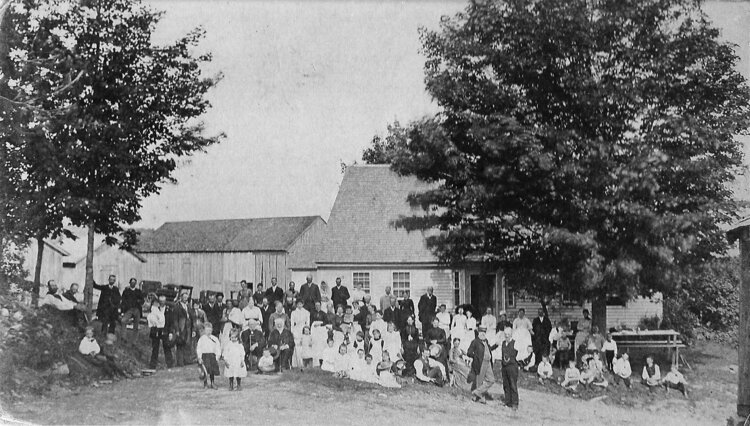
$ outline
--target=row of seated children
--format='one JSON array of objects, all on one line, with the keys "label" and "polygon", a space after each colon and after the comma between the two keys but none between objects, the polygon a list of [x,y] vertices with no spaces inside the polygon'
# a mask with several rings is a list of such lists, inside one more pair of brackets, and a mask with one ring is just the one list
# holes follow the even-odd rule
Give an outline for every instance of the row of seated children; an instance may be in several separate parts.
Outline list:
[{"label": "row of seated children", "polygon": [[327,341],[328,347],[323,351],[321,370],[333,373],[336,377],[378,384],[384,387],[395,388],[401,387],[395,376],[400,375],[404,368],[404,363],[401,359],[393,363],[387,350],[379,354],[380,361],[375,361],[372,353],[367,353],[363,347],[352,350],[346,343],[335,345],[334,338]]}]

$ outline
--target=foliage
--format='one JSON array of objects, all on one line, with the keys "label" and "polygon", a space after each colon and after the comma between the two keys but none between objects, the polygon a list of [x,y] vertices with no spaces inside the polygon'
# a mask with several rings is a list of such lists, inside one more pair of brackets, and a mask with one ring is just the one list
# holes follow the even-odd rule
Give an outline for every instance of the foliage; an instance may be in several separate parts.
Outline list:
[{"label": "foliage", "polygon": [[[13,0],[4,23],[9,53],[0,83],[0,91],[11,106],[4,114],[24,114],[23,127],[12,139],[17,147],[29,147],[20,156],[26,168],[18,174],[30,177],[35,189],[48,189],[35,199],[22,199],[34,191],[25,191],[17,197],[26,202],[16,203],[36,207],[28,215],[53,227],[35,235],[59,232],[63,217],[76,226],[90,227],[109,237],[124,231],[122,226],[140,220],[139,209],[144,198],[159,192],[161,183],[172,181],[177,158],[197,152],[221,140],[223,135],[206,137],[200,118],[210,106],[204,95],[219,81],[220,76],[204,77],[200,68],[211,60],[210,54],[193,53],[205,32],[195,29],[172,44],[155,46],[150,39],[162,15],[146,7],[138,0]],[[43,213],[51,209],[54,221]],[[87,276],[87,291],[92,280]]]},{"label": "foliage", "polygon": [[720,225],[734,219],[737,205],[726,185],[742,166],[742,149],[734,136],[748,133],[750,92],[743,77],[736,71],[737,57],[732,46],[719,40],[719,31],[709,23],[698,2],[690,0],[523,0],[508,2],[472,2],[463,13],[443,20],[439,31],[422,30],[427,89],[439,104],[442,112],[407,126],[406,140],[393,157],[393,170],[439,184],[436,189],[409,197],[413,203],[429,208],[429,216],[404,218],[399,224],[410,230],[436,227],[446,232],[428,239],[429,246],[445,262],[460,262],[470,256],[521,274],[523,281],[514,284],[541,292],[560,292],[590,299],[600,306],[606,295],[630,296],[671,290],[683,280],[686,265],[698,264],[726,251],[726,241]]},{"label": "foliage", "polygon": [[640,319],[638,327],[643,330],[658,330],[660,325],[661,320],[657,314],[653,316],[646,316]]},{"label": "foliage", "polygon": [[661,325],[662,329],[672,329],[680,332],[682,336],[688,340],[695,339],[695,328],[699,326],[698,316],[686,308],[686,299],[683,297],[670,297],[663,300],[663,319]]},{"label": "foliage", "polygon": [[396,153],[397,149],[402,146],[406,138],[407,129],[401,126],[400,122],[396,121],[387,125],[387,134],[383,137],[378,135],[374,136],[369,147],[363,153],[362,160],[367,164],[391,164]]},{"label": "foliage", "polygon": [[740,273],[739,258],[722,258],[702,265],[696,269],[695,273],[683,283],[681,291],[686,302],[686,308],[696,315],[702,325],[709,329],[717,331],[729,331],[737,328],[739,321],[739,303]]}]

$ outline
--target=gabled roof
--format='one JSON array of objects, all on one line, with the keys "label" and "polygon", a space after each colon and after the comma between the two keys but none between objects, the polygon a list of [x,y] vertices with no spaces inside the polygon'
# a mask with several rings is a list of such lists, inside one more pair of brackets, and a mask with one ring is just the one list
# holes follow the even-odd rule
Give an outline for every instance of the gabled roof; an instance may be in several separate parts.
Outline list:
[{"label": "gabled roof", "polygon": [[[71,258],[65,262],[79,263],[84,262],[86,258],[87,248],[87,229],[79,227],[69,227],[67,230],[73,234],[75,238],[60,237],[55,243],[61,249]],[[95,253],[100,252],[109,246],[105,243],[105,236],[97,233],[94,238]],[[140,256],[132,250],[122,250],[115,244],[116,249],[133,256],[141,262],[147,262],[144,258]],[[142,236],[144,232],[153,232],[152,230],[138,229]],[[114,237],[119,240],[120,238]]]},{"label": "gabled roof", "polygon": [[159,252],[230,252],[267,251],[286,251],[302,233],[317,220],[323,220],[318,216],[304,216],[302,217],[287,217],[217,220],[178,222],[167,222],[149,235],[142,235],[137,245],[137,251],[141,253]]},{"label": "gabled roof", "polygon": [[347,167],[326,228],[320,241],[315,259],[318,264],[333,263],[337,264],[408,263],[433,263],[438,260],[425,245],[425,233],[417,231],[408,232],[404,229],[394,227],[393,222],[401,217],[424,214],[423,209],[411,207],[407,200],[409,194],[427,191],[435,186],[411,176],[402,177],[392,171],[388,165],[355,165]]}]

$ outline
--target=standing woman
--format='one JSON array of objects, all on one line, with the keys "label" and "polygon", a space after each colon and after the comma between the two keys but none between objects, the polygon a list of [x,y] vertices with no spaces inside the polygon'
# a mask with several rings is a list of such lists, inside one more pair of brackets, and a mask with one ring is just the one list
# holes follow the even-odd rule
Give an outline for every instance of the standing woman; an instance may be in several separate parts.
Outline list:
[{"label": "standing woman", "polygon": [[323,306],[327,306],[328,302],[332,299],[329,298],[331,297],[330,290],[327,283],[325,281],[321,281],[320,286],[321,305]]},{"label": "standing woman", "polygon": [[453,338],[457,338],[461,340],[461,341],[465,340],[466,328],[466,323],[467,319],[464,313],[464,308],[460,306],[456,308],[456,313],[452,320],[451,329],[451,334],[450,334]]},{"label": "standing woman", "polygon": [[419,356],[419,331],[415,325],[415,319],[413,315],[407,316],[406,324],[401,331],[401,335],[404,360],[406,364],[404,374],[410,375],[415,373],[414,362]]},{"label": "standing woman", "polygon": [[476,337],[475,331],[477,327],[477,320],[473,316],[473,310],[466,310],[466,329],[464,337],[461,341],[461,348],[464,352],[468,352],[468,348],[471,343]]}]

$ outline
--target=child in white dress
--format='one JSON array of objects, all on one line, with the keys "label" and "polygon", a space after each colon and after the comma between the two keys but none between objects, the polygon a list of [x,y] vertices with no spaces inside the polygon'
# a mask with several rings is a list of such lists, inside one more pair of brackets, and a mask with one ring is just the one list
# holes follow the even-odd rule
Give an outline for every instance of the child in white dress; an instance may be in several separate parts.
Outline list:
[{"label": "child in white dress", "polygon": [[234,328],[230,334],[230,340],[224,347],[222,351],[222,357],[225,367],[224,372],[224,376],[229,379],[230,387],[230,391],[235,389],[234,383],[236,378],[237,385],[236,390],[241,391],[241,379],[247,376],[247,371],[245,367],[245,351],[238,338],[239,330]]},{"label": "child in white dress", "polygon": [[299,345],[296,349],[300,350],[299,351],[299,355],[302,361],[302,366],[308,368],[313,366],[313,352],[312,339],[310,327],[306,326],[302,329],[302,334]]},{"label": "child in white dress", "polygon": [[336,372],[336,359],[338,355],[338,352],[334,339],[328,339],[327,346],[323,351],[321,355],[321,370],[334,373]]}]

